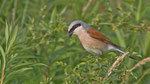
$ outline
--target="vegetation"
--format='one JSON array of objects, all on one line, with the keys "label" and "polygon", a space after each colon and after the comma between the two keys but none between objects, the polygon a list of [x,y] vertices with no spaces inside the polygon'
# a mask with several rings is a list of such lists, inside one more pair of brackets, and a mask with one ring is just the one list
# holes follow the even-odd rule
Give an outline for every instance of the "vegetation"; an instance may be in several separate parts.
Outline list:
[{"label": "vegetation", "polygon": [[[131,84],[137,83],[140,84],[148,84],[150,81],[150,66],[148,63],[150,60],[149,55],[150,57],[150,5],[149,0],[0,0],[0,71],[0,80],[1,84],[62,84],[60,83],[69,84]],[[117,52],[108,52],[97,58],[83,49],[81,43],[75,35],[70,38],[67,37],[67,29],[69,24],[75,20],[80,20],[84,21],[104,34],[115,43],[118,45],[132,56],[136,57],[136,61],[126,56],[127,53],[123,55]]]}]

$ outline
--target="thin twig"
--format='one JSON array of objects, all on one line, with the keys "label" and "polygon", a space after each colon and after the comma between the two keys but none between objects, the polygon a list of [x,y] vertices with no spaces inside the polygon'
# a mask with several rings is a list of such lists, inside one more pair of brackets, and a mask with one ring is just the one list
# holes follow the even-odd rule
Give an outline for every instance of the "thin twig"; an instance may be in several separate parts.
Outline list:
[{"label": "thin twig", "polygon": [[104,84],[106,78],[107,79],[108,78],[114,69],[116,67],[117,67],[119,62],[122,61],[123,61],[124,57],[130,52],[128,52],[124,53],[121,57],[120,55],[115,62],[113,64],[108,71],[107,75],[106,76],[103,81],[103,84]]},{"label": "thin twig", "polygon": [[146,58],[137,63],[134,67],[127,71],[130,72],[136,68],[137,67],[146,63],[146,62],[150,62],[150,57]]},{"label": "thin twig", "polygon": [[42,41],[46,38],[44,37],[47,37],[48,34],[49,36],[49,32],[47,32],[41,37],[40,42],[34,47],[37,48],[41,43],[42,45]]},{"label": "thin twig", "polygon": [[148,69],[148,71],[147,69],[139,79],[136,84],[138,84],[143,78],[146,74],[150,72],[150,69]]},{"label": "thin twig", "polygon": [[5,67],[4,67],[1,79],[1,84],[3,84],[5,73]]},{"label": "thin twig", "polygon": [[120,60],[121,62],[124,58],[129,52],[124,53],[122,56],[121,56],[117,58],[117,59],[113,64],[108,71],[107,76],[108,77],[112,72],[115,67],[117,67],[117,66]]}]

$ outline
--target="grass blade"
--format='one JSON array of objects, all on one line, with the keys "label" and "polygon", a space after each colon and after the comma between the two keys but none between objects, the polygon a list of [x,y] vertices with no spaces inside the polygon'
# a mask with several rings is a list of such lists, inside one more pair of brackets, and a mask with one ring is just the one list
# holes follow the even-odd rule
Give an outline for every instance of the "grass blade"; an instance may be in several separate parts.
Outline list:
[{"label": "grass blade", "polygon": [[[120,32],[117,28],[115,31],[115,32],[119,41],[121,47],[126,47],[125,41],[122,35],[121,34],[121,30]],[[122,33],[123,33],[123,32],[122,31]]]},{"label": "grass blade", "polygon": [[140,12],[141,14],[142,4],[142,0],[139,0],[137,13],[136,16],[136,20],[138,23],[141,17],[139,16],[141,16]]}]

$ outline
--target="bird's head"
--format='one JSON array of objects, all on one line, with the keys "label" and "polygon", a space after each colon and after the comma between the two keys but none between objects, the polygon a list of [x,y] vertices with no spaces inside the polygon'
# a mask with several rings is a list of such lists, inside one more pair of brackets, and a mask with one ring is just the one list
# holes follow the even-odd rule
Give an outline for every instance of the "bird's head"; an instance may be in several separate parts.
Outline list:
[{"label": "bird's head", "polygon": [[71,37],[73,33],[74,34],[78,35],[80,32],[80,31],[85,30],[83,31],[88,31],[91,27],[87,24],[82,21],[78,20],[77,21],[73,21],[69,26],[68,31],[68,36]]}]

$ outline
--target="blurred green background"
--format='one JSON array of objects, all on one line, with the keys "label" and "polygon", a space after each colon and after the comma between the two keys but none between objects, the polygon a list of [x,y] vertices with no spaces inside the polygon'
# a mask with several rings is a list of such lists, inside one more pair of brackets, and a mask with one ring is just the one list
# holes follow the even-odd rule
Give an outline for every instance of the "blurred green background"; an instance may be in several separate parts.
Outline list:
[{"label": "blurred green background", "polygon": [[[0,82],[3,84],[68,84],[131,84],[150,84],[150,64],[146,63],[143,65],[138,67],[130,72],[126,71],[130,69],[141,60],[150,56],[150,0],[0,0],[0,58],[0,70],[1,68],[0,77]],[[117,58],[121,54],[117,52],[111,52],[103,54],[101,57],[96,58],[91,54],[84,50],[78,38],[74,35],[70,38],[67,37],[67,29],[70,23],[75,20],[81,20],[100,31],[115,43],[119,45],[123,50],[131,52],[129,54],[133,56],[138,60],[133,60],[127,57],[125,57],[123,61],[115,68],[111,74],[108,79],[104,79],[109,69]]]}]

